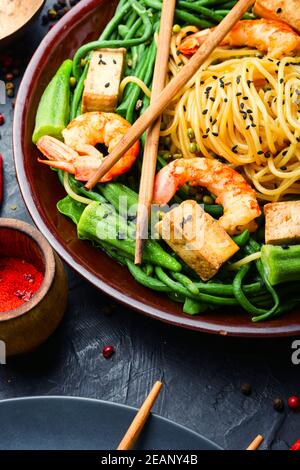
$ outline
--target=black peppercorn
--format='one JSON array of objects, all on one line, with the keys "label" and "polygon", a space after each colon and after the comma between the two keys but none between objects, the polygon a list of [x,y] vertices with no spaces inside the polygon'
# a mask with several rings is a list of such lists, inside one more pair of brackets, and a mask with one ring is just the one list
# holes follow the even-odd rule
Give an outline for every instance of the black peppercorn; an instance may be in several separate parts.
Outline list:
[{"label": "black peppercorn", "polygon": [[20,75],[20,70],[18,68],[14,68],[12,71],[13,76],[15,77],[19,77]]},{"label": "black peppercorn", "polygon": [[273,400],[273,406],[274,410],[278,411],[279,412],[283,411],[284,407],[284,402],[282,398],[277,398]]},{"label": "black peppercorn", "polygon": [[250,384],[248,383],[243,383],[241,386],[241,391],[244,395],[248,396],[251,395],[252,391],[252,388]]},{"label": "black peppercorn", "polygon": [[49,19],[48,15],[43,15],[42,18],[42,23],[43,25],[47,25],[49,23]]},{"label": "black peppercorn", "polygon": [[64,12],[63,8],[61,8],[57,10],[57,14],[56,18],[59,19],[63,17],[64,16]]}]

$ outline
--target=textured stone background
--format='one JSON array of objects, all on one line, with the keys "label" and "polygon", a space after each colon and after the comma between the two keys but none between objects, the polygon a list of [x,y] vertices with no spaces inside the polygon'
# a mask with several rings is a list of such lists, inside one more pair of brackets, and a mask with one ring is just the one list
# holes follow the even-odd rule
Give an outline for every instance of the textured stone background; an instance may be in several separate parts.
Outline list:
[{"label": "textured stone background", "polygon": [[[69,395],[98,398],[139,407],[155,380],[162,379],[165,385],[155,407],[155,411],[204,435],[227,449],[243,449],[259,432],[267,437],[263,448],[286,449],[300,436],[300,415],[286,410],[281,414],[272,409],[272,399],[281,396],[286,399],[290,395],[300,392],[300,366],[293,366],[291,360],[291,349],[292,339],[264,340],[253,340],[215,337],[178,329],[141,316],[115,303],[84,281],[69,269],[69,303],[64,321],[47,343],[30,356],[14,359],[0,369],[0,399],[24,396],[47,395]],[[6,116],[6,124],[0,128],[0,150],[5,160],[5,198],[1,216],[31,221],[21,197],[15,176],[11,141],[13,110],[9,99],[5,107],[0,105],[0,111]],[[33,51],[49,27],[42,26],[39,18],[19,44],[23,51]],[[117,353],[108,361],[102,357],[101,351],[104,344],[113,344]],[[240,393],[240,384],[249,381],[254,389],[249,398]],[[45,10],[54,3],[50,0],[45,6]]]}]

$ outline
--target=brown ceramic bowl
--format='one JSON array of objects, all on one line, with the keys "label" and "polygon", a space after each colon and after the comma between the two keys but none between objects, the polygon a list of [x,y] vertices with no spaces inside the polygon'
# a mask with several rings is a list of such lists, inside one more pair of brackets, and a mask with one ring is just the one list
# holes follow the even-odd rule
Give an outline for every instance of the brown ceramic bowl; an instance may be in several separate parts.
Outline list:
[{"label": "brown ceramic bowl", "polygon": [[13,310],[0,313],[0,340],[5,342],[8,356],[30,352],[46,340],[59,324],[65,310],[67,298],[67,280],[62,262],[42,235],[37,229],[24,222],[12,219],[0,219],[0,257],[18,257],[34,265],[45,276],[40,288],[30,301]]},{"label": "brown ceramic bowl", "polygon": [[79,273],[97,287],[117,300],[140,312],[155,318],[178,326],[206,332],[239,336],[266,336],[264,337],[295,335],[300,333],[300,312],[289,313],[274,321],[253,325],[248,314],[227,309],[211,312],[202,316],[186,316],[181,312],[181,307],[164,296],[149,290],[136,283],[125,268],[119,265],[89,243],[78,240],[75,227],[68,219],[58,213],[56,206],[57,201],[64,196],[64,191],[54,173],[44,166],[37,163],[38,151],[32,144],[31,139],[38,102],[47,84],[55,71],[64,59],[72,56],[79,46],[98,37],[100,32],[113,15],[117,1],[99,0],[83,0],[52,29],[43,41],[32,59],[24,77],[18,96],[15,113],[14,126],[14,149],[17,174],[24,200],[36,224],[62,258]]}]

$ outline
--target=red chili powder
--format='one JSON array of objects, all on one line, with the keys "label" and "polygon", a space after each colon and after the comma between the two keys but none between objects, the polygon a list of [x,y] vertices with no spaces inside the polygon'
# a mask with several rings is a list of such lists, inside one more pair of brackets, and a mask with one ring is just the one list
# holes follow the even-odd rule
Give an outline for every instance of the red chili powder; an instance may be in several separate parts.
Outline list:
[{"label": "red chili powder", "polygon": [[33,265],[19,258],[4,257],[0,259],[0,312],[4,312],[15,309],[31,299],[33,296],[39,289],[42,283],[44,277],[42,273],[37,270]]}]

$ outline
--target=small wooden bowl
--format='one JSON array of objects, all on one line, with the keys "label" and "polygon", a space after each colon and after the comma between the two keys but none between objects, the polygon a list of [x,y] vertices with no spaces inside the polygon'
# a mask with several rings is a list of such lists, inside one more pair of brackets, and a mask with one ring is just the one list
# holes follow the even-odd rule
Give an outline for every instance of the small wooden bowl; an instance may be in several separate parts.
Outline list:
[{"label": "small wooden bowl", "polygon": [[61,321],[66,307],[68,287],[66,274],[61,260],[54,252],[49,244],[37,229],[24,222],[11,219],[0,219],[0,257],[19,257],[34,265],[44,275],[44,279],[39,290],[30,301],[13,310],[0,313],[0,340],[5,342],[7,356],[31,352],[51,335]]}]

